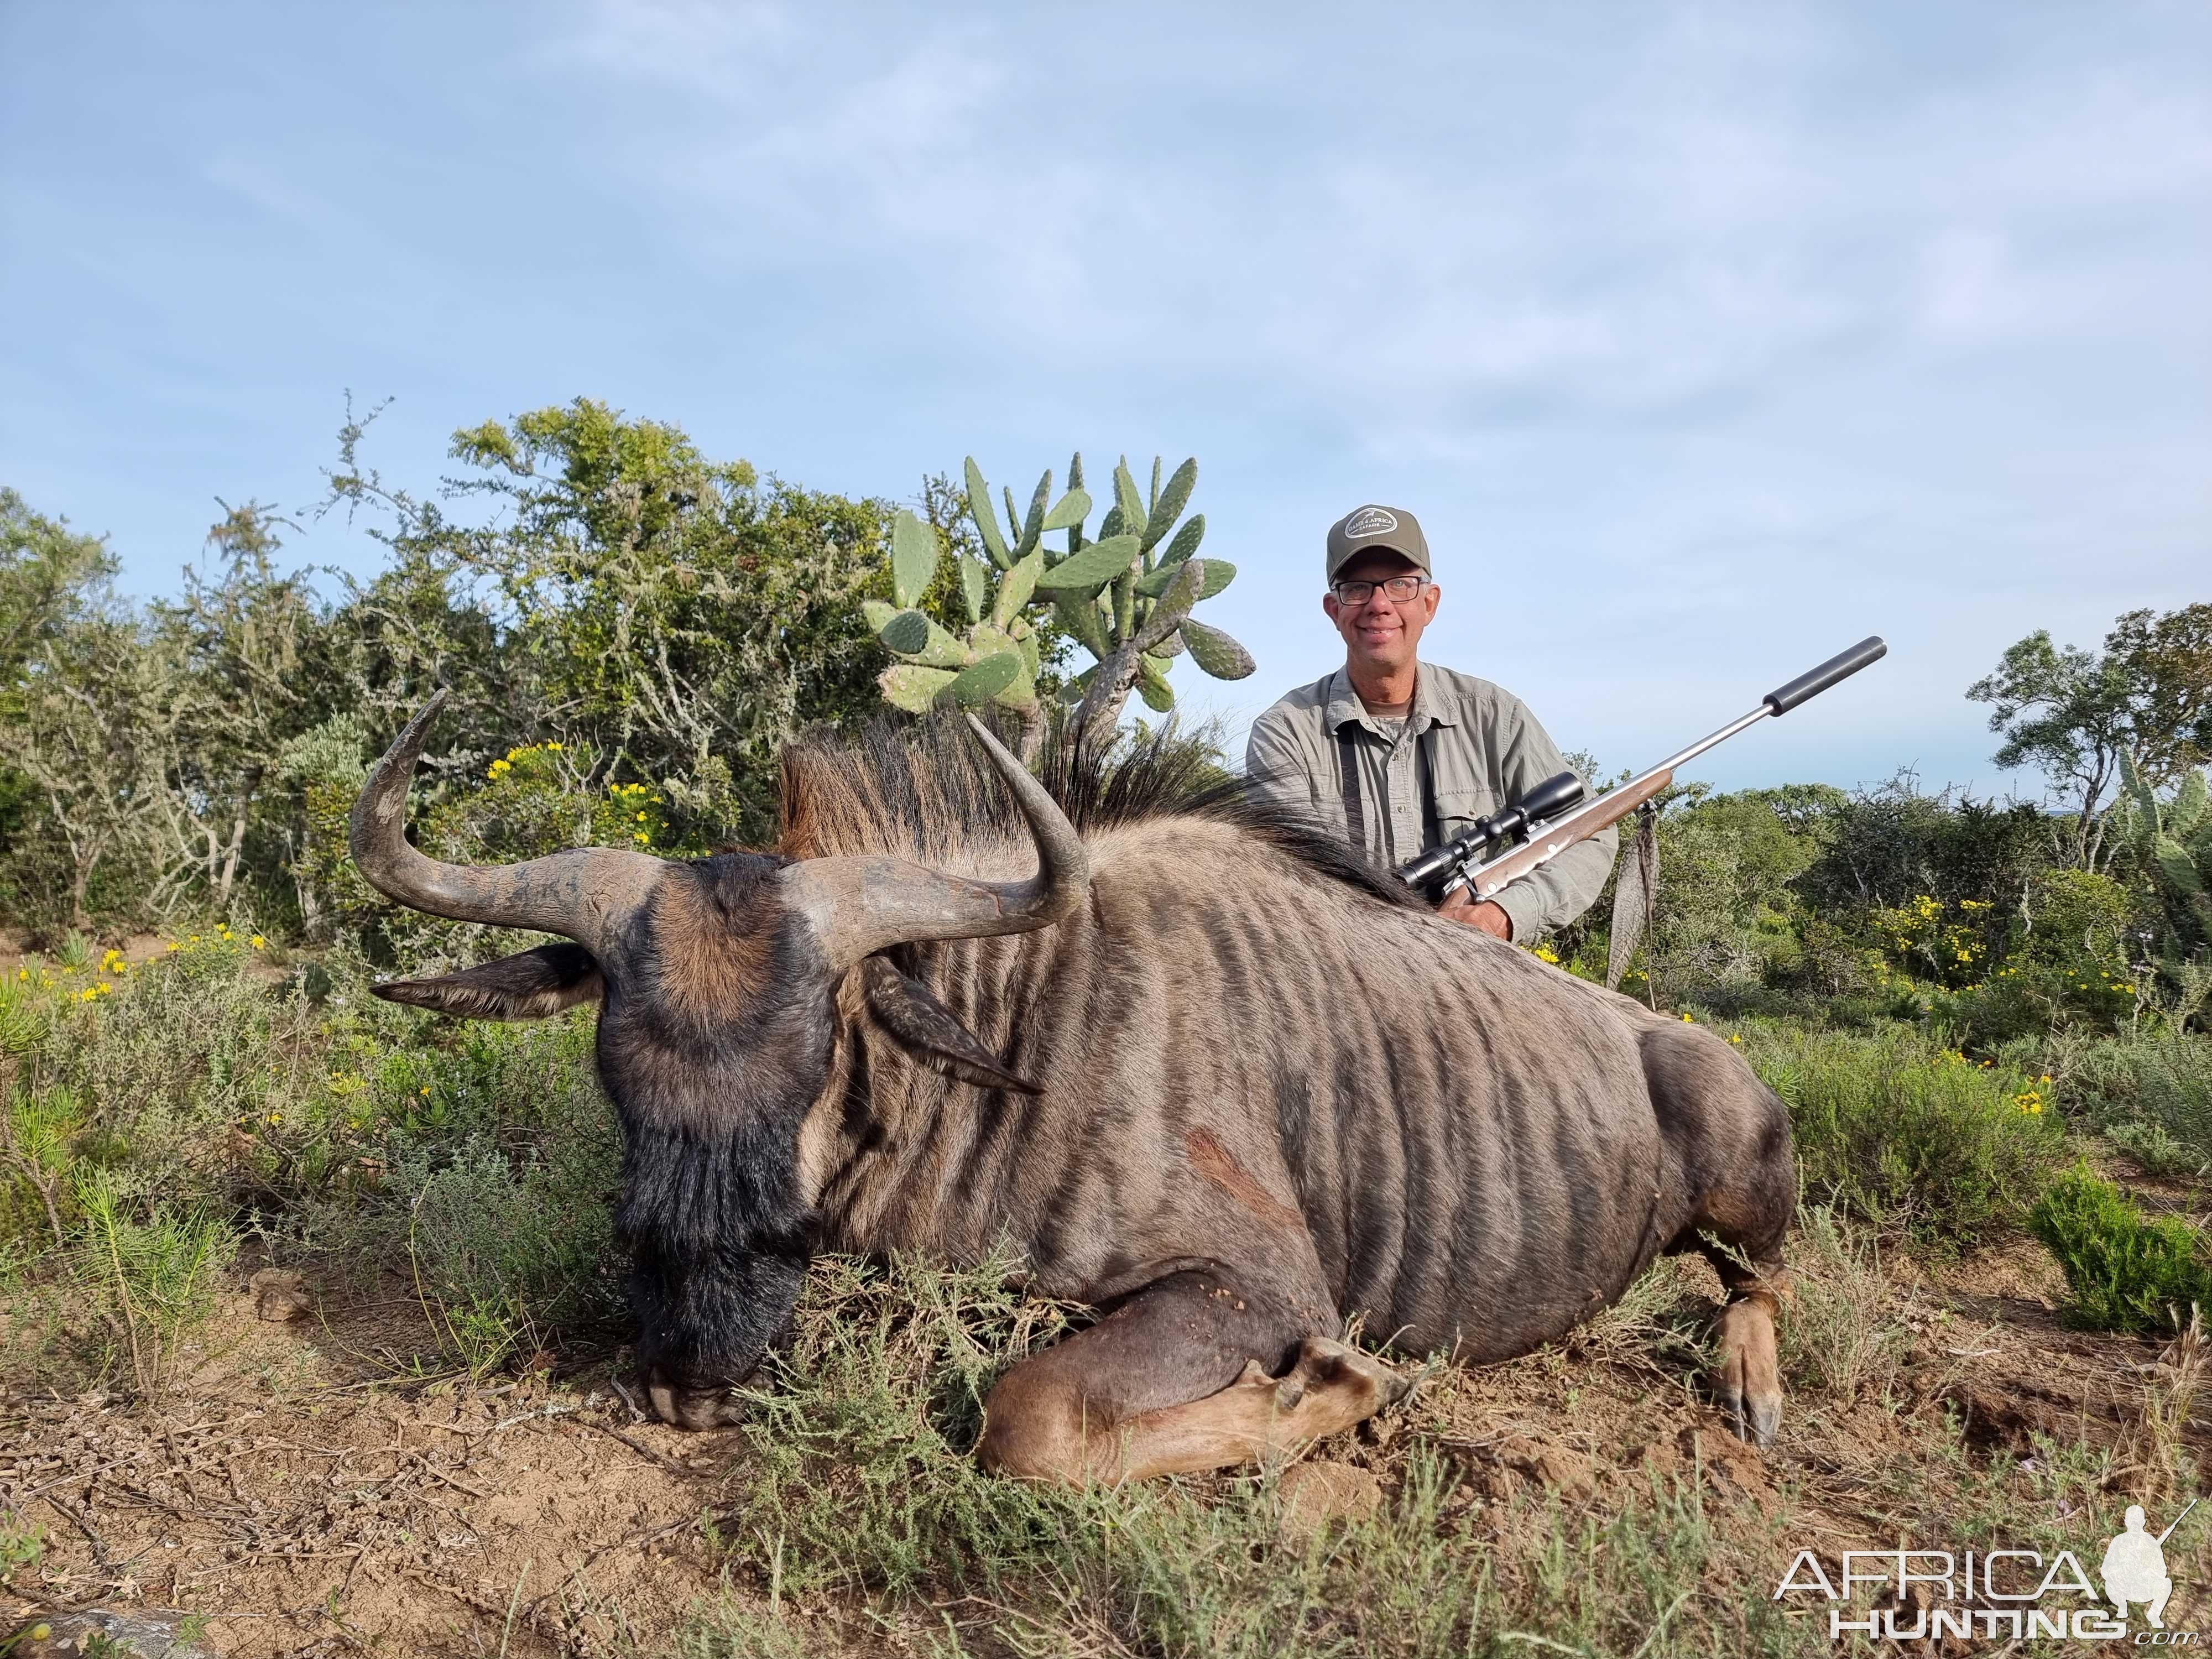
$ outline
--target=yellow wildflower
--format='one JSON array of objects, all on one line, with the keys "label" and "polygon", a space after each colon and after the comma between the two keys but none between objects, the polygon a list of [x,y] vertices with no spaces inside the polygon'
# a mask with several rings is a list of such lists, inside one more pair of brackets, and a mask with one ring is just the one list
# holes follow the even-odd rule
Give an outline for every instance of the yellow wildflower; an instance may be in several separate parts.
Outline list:
[{"label": "yellow wildflower", "polygon": [[252,936],[249,941],[251,947],[257,951],[264,949],[266,944],[265,938],[258,933]]}]

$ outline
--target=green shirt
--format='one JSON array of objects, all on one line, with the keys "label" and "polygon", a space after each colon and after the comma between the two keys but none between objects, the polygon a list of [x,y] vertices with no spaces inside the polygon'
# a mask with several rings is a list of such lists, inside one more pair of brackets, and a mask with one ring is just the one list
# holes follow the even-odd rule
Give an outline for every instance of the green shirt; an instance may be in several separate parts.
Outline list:
[{"label": "green shirt", "polygon": [[[1298,806],[1337,837],[1348,839],[1339,732],[1349,728],[1358,765],[1366,855],[1392,867],[1427,849],[1422,820],[1424,750],[1433,752],[1435,796],[1442,839],[1449,839],[1476,818],[1497,811],[1568,766],[1560,750],[1523,703],[1490,682],[1425,663],[1419,665],[1413,707],[1401,725],[1369,714],[1343,668],[1286,696],[1255,720],[1248,743],[1246,772],[1263,795]],[[1514,939],[1523,944],[1577,917],[1596,899],[1613,866],[1619,836],[1610,829],[1562,854],[1495,896],[1512,921]],[[1438,730],[1429,745],[1419,740],[1431,726]]]}]

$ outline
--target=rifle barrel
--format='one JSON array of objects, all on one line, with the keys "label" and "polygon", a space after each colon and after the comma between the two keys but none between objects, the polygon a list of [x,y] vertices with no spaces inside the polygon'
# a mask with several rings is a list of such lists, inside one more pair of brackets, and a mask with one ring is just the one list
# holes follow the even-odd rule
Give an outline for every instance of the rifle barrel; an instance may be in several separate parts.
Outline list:
[{"label": "rifle barrel", "polygon": [[2199,1499],[2193,1497],[2179,1516],[2158,1536],[2157,1542],[2161,1547],[2188,1514],[2196,1505]]},{"label": "rifle barrel", "polygon": [[1767,695],[1759,706],[1592,801],[1539,829],[1526,843],[1465,871],[1465,878],[1479,898],[1487,898],[1577,843],[1608,828],[1669,785],[1676,769],[1766,717],[1780,716],[1881,658],[1887,649],[1881,636],[1870,636]]}]

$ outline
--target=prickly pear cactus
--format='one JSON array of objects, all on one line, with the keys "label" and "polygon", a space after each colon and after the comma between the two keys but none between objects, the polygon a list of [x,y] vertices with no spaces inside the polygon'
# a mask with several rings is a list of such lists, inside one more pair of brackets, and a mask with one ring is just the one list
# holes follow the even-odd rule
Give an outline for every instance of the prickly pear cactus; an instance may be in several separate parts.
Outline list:
[{"label": "prickly pear cactus", "polygon": [[[1039,662],[1036,624],[1047,613],[1096,659],[1066,688],[1078,732],[1115,722],[1133,688],[1160,713],[1175,706],[1168,668],[1185,651],[1201,672],[1220,679],[1241,679],[1255,670],[1250,653],[1227,634],[1191,617],[1194,605],[1224,591],[1235,576],[1233,564],[1196,556],[1206,527],[1202,514],[1182,519],[1198,477],[1195,459],[1188,459],[1164,479],[1156,457],[1147,490],[1140,490],[1124,458],[1114,471],[1111,495],[1092,538],[1084,528],[1092,509],[1079,453],[1072,459],[1067,489],[1054,499],[1052,471],[1046,471],[1019,516],[1012,491],[1003,490],[1004,525],[983,475],[971,457],[964,466],[965,504],[988,562],[960,554],[959,594],[969,623],[965,636],[956,636],[916,608],[939,568],[940,549],[936,532],[908,511],[896,515],[891,541],[892,604],[867,601],[866,620],[896,660],[879,678],[887,702],[916,713],[946,702],[966,708],[995,703],[1023,715],[1026,742],[1043,727],[1036,682]],[[1066,545],[1054,550],[1043,538],[1062,531]]]},{"label": "prickly pear cactus", "polygon": [[2189,772],[2170,799],[2161,802],[2130,755],[2122,753],[2121,774],[2128,804],[2125,830],[2142,863],[2157,872],[2160,885],[2212,936],[2212,793],[2202,771]]}]

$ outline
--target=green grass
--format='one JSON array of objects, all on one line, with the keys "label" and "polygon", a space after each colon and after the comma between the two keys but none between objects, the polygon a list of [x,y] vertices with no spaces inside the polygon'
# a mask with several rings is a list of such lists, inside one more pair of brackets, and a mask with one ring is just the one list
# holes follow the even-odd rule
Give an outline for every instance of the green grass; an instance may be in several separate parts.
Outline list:
[{"label": "green grass", "polygon": [[684,1651],[703,1655],[769,1655],[817,1650],[825,1632],[921,1622],[943,1653],[1161,1653],[1207,1659],[1272,1659],[1281,1654],[1399,1656],[1574,1651],[1674,1655],[1798,1652],[1802,1636],[1760,1597],[1712,1595],[1711,1579],[1765,1560],[1779,1522],[1748,1510],[1715,1515],[1693,1481],[1632,1477],[1594,1506],[1524,1493],[1505,1525],[1455,1500],[1466,1476],[1461,1453],[1413,1407],[1407,1447],[1377,1515],[1311,1534],[1285,1527],[1274,1473],[1261,1471],[1078,1494],[988,1476],[969,1456],[984,1393],[1006,1364],[1066,1329],[1066,1312],[1022,1301],[995,1270],[957,1274],[907,1261],[880,1268],[832,1259],[817,1264],[800,1309],[798,1340],[773,1377],[752,1395],[738,1509],[717,1527],[733,1589],[696,1616]]},{"label": "green grass", "polygon": [[2072,1297],[2065,1311],[2071,1322],[2091,1328],[2136,1332],[2177,1328],[2188,1323],[2192,1308],[2212,1304],[2212,1267],[2209,1267],[2203,1240],[2197,1229],[2175,1218],[2149,1218],[2116,1187],[2082,1165],[2061,1175],[2052,1182],[2029,1217],[2031,1229],[2055,1255],[2066,1276]]},{"label": "green grass", "polygon": [[179,1342],[207,1312],[222,1269],[249,1233],[286,1260],[367,1280],[397,1268],[422,1295],[449,1358],[479,1374],[585,1332],[617,1334],[621,1308],[611,1213],[620,1170],[620,1133],[591,1068],[588,1018],[507,1027],[434,1021],[375,1001],[340,963],[319,1004],[295,981],[275,982],[248,940],[211,927],[143,968],[121,971],[82,951],[81,963],[34,964],[0,985],[8,1095],[0,1119],[0,1271],[15,1288],[9,1322],[45,1367],[70,1363],[98,1376],[127,1370],[143,1390],[156,1385]]},{"label": "green grass", "polygon": [[1911,1332],[1884,1314],[1887,1288],[1877,1243],[1831,1209],[1818,1206],[1803,1212],[1788,1247],[1794,1290],[1786,1316],[1779,1323],[1784,1383],[1793,1395],[1822,1395],[1826,1405],[1847,1407],[1865,1397],[1887,1404],[1891,1401],[1910,1346]]},{"label": "green grass", "polygon": [[106,1311],[118,1355],[127,1353],[134,1381],[143,1395],[155,1393],[168,1376],[180,1341],[212,1312],[220,1277],[236,1249],[236,1237],[222,1220],[189,1205],[157,1201],[143,1206],[143,1215],[133,1216],[125,1188],[114,1171],[94,1167],[83,1172],[76,1188],[83,1225],[77,1251],[77,1275]]}]

